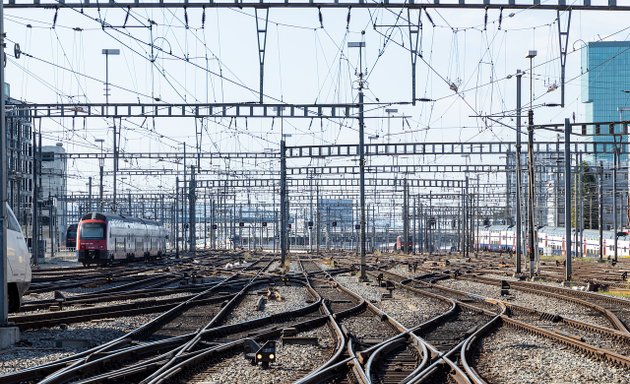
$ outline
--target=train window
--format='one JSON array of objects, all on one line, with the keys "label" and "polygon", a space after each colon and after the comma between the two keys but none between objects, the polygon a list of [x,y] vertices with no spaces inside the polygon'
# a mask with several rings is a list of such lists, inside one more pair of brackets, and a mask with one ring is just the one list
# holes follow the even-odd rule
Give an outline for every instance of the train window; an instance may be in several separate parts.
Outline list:
[{"label": "train window", "polygon": [[17,220],[13,213],[7,209],[8,217],[8,221],[7,226],[9,230],[17,231],[21,231],[21,229]]},{"label": "train window", "polygon": [[81,239],[103,239],[105,235],[105,228],[104,224],[100,223],[83,223],[81,227],[80,236]]}]

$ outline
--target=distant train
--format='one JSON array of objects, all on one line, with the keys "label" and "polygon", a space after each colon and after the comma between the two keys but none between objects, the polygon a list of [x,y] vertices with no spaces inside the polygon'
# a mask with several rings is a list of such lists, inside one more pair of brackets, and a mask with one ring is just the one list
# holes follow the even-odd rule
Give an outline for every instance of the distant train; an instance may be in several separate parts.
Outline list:
[{"label": "distant train", "polygon": [[405,251],[404,246],[408,247],[406,249],[407,253],[411,253],[413,250],[414,245],[413,240],[411,236],[408,237],[406,244],[405,245],[404,236],[400,235],[396,237],[396,242],[394,246],[394,250],[403,252]]},{"label": "distant train", "polygon": [[85,266],[94,265],[110,265],[115,262],[128,261],[138,259],[148,259],[162,256],[166,251],[167,233],[163,226],[154,221],[107,213],[95,213],[84,214],[79,223],[77,230],[77,242],[78,260]]},{"label": "distant train", "polygon": [[[516,248],[516,238],[515,227],[502,225],[493,225],[480,228],[479,233],[478,244],[480,249],[484,250],[500,252],[514,252]],[[560,256],[565,254],[566,245],[565,236],[565,228],[561,227],[542,227],[537,230],[537,250],[539,254]],[[587,229],[583,231],[583,241],[580,243],[579,234],[577,243],[575,237],[575,231],[573,228],[571,241],[572,241],[571,251],[574,256],[579,248],[581,255],[593,257],[599,257],[599,231]],[[624,232],[618,233],[617,248],[617,253],[619,257],[630,256],[630,236]],[[611,257],[614,253],[614,231],[603,231],[603,257]]]},{"label": "distant train", "polygon": [[30,262],[31,256],[20,226],[13,212],[8,205],[6,205],[7,213],[7,248],[5,254],[7,258],[7,276],[8,308],[9,312],[17,312],[21,305],[21,298],[30,286],[32,277]]},{"label": "distant train", "polygon": [[68,226],[66,233],[66,248],[71,249],[75,249],[76,247],[77,231],[77,224],[72,224]]}]

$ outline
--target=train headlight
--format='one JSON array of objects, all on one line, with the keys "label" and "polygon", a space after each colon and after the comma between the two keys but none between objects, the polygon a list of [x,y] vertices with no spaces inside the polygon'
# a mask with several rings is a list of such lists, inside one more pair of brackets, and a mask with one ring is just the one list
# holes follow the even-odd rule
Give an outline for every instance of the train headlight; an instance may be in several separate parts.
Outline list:
[{"label": "train headlight", "polygon": [[256,354],[258,355],[256,356],[258,360],[261,360],[263,356],[261,355],[263,354],[258,353],[260,354]]},{"label": "train headlight", "polygon": [[275,359],[275,355],[272,353],[273,354],[269,354],[269,358],[270,360],[274,360]]}]

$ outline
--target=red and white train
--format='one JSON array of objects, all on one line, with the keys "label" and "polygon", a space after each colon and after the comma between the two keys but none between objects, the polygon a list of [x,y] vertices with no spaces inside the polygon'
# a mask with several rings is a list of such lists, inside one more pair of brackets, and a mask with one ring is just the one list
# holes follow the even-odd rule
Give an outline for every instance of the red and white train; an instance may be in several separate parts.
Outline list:
[{"label": "red and white train", "polygon": [[91,264],[102,265],[109,265],[115,262],[128,261],[141,258],[148,259],[162,256],[166,251],[167,232],[162,225],[154,221],[129,217],[108,213],[99,213],[95,212],[84,215],[78,224],[76,245],[78,254],[78,259],[85,267]]}]

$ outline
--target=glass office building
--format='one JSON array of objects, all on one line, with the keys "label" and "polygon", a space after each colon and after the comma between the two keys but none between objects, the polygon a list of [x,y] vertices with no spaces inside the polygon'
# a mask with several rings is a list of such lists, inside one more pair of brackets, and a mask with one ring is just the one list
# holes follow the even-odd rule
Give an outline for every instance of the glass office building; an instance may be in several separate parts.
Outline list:
[{"label": "glass office building", "polygon": [[[617,41],[615,42],[591,42],[582,50],[582,100],[585,104],[586,122],[607,122],[623,120],[630,120],[630,41]],[[613,142],[613,136],[606,134],[610,131],[608,126],[601,126],[601,135],[592,137],[594,142]],[[613,151],[610,147],[605,153],[597,154],[594,159],[596,161],[613,162]],[[620,150],[620,159],[625,162],[628,158],[626,148],[627,138],[623,136],[616,136],[617,142],[624,143]],[[615,133],[622,133],[622,126],[615,126]]]},{"label": "glass office building", "polygon": [[[582,75],[582,101],[585,106],[585,122],[610,122],[624,120],[630,120],[630,41],[609,41],[605,42],[590,42],[582,51],[581,71]],[[603,152],[593,156],[590,161],[592,165],[597,165],[601,162],[604,167],[604,178],[603,182],[604,196],[604,229],[612,229],[613,225],[612,211],[613,207],[612,197],[614,192],[617,198],[617,228],[624,228],[628,222],[627,208],[628,182],[628,170],[627,137],[621,134],[623,129],[621,125],[614,125],[614,132],[617,136],[610,135],[610,127],[602,124],[599,135],[587,137],[595,143],[618,143],[617,174],[617,181],[616,186],[613,190],[612,174],[614,151],[612,145],[598,146],[598,150]]]}]

